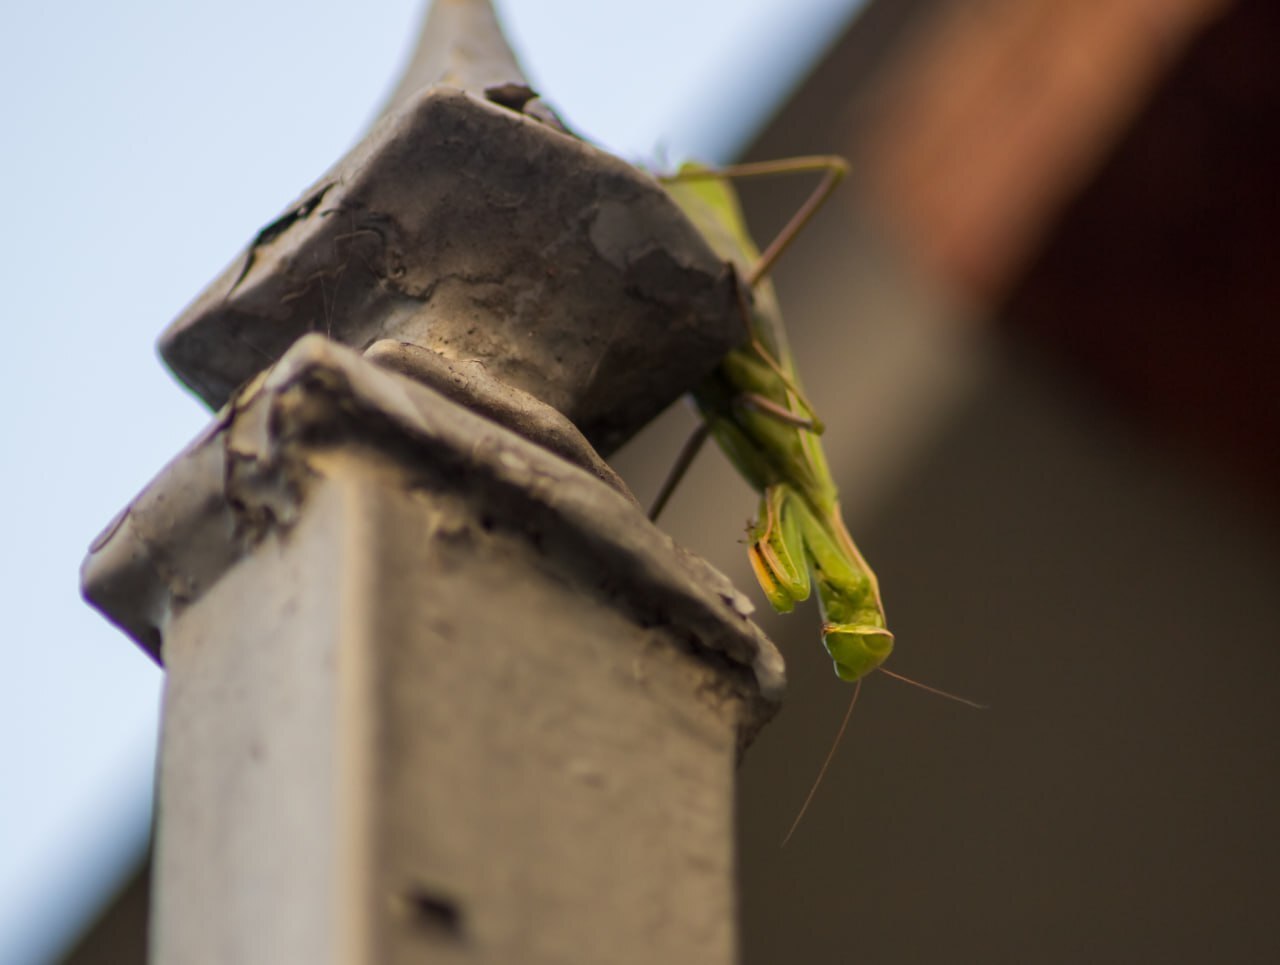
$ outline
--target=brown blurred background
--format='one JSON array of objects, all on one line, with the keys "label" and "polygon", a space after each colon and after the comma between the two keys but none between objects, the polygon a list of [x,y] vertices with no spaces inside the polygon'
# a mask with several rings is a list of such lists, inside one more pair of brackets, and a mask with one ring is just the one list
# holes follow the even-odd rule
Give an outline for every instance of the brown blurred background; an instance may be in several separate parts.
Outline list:
[{"label": "brown blurred background", "polygon": [[[785,710],[746,757],[742,772],[743,915],[746,962],[1247,962],[1280,960],[1274,905],[1280,897],[1280,695],[1280,274],[1271,269],[1280,214],[1280,7],[1265,0],[1229,3],[1200,0],[883,0],[870,6],[752,149],[757,159],[837,149],[854,161],[854,185],[782,262],[777,279],[807,387],[826,423],[852,530],[878,571],[898,643],[894,669],[991,704],[979,713],[883,678],[868,681],[844,744],[801,829],[784,850],[778,845],[821,762],[849,698],[821,650],[814,611],[762,621],[787,654],[791,685]],[[752,584],[734,544],[755,504],[718,457],[706,457],[666,524],[747,587]],[[760,237],[780,225],[805,185],[746,185]]]},{"label": "brown blurred background", "polygon": [[[880,677],[868,680],[845,742],[805,821],[785,850],[779,846],[835,733],[849,696],[821,649],[814,610],[760,620],[787,653],[791,687],[784,711],[746,756],[741,775],[742,905],[746,962],[1247,962],[1280,960],[1273,908],[1280,895],[1280,770],[1277,766],[1280,665],[1280,326],[1280,282],[1271,267],[1280,164],[1280,7],[1263,0],[874,0],[751,149],[753,159],[837,150],[854,161],[852,182],[783,260],[776,277],[809,393],[828,423],[828,452],[843,486],[849,525],[879,574],[898,643],[893,669],[992,705],[977,712]],[[738,541],[756,502],[718,455],[705,455],[671,504],[663,525],[747,588],[753,585]],[[146,899],[144,870],[67,961],[139,961]],[[675,409],[617,459],[643,501],[652,493],[693,417]],[[768,238],[804,196],[806,184],[744,185],[757,236]]]}]

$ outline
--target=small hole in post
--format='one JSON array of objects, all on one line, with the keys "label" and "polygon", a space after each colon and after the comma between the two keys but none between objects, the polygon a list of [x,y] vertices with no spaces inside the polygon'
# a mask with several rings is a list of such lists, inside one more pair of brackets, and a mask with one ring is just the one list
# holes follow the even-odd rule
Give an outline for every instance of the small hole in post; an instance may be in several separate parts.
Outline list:
[{"label": "small hole in post", "polygon": [[424,930],[457,938],[463,934],[463,914],[458,904],[450,897],[417,884],[409,888],[405,895],[406,903],[411,910],[415,921]]}]

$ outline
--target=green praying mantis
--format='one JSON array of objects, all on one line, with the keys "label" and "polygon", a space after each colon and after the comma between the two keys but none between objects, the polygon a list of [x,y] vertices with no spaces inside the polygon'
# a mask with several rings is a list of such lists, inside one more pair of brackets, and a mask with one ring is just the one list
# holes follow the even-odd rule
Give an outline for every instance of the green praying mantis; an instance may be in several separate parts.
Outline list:
[{"label": "green praying mantis", "polygon": [[[847,163],[839,157],[821,156],[733,166],[717,170],[689,163],[659,181],[717,254],[733,267],[742,285],[737,289],[749,334],[746,344],[731,351],[692,394],[703,421],[678,458],[650,513],[656,518],[708,434],[715,438],[730,461],[760,496],[758,516],[748,529],[748,559],[769,603],[779,612],[789,612],[816,587],[822,620],[822,638],[839,678],[856,685],[833,745],[783,843],[789,840],[808,808],[847,727],[863,678],[875,671],[975,707],[982,706],[889,671],[883,665],[894,649],[894,635],[888,628],[878,580],[848,532],[840,512],[839,495],[819,439],[824,427],[800,387],[773,287],[767,276],[777,259],[831,194],[847,171]],[[762,254],[752,240],[730,179],[808,172],[823,175],[815,190]]]},{"label": "green praying mantis", "polygon": [[[812,157],[714,170],[686,163],[676,174],[662,178],[666,190],[715,251],[734,267],[751,298],[739,290],[750,336],[746,344],[732,351],[692,394],[703,419],[702,439],[711,434],[747,482],[761,494],[759,514],[749,531],[749,560],[768,601],[778,612],[789,612],[816,587],[823,620],[822,637],[840,679],[855,683],[882,665],[893,649],[877,578],[851,538],[841,516],[838,493],[820,443],[821,423],[799,385],[773,288],[767,274],[780,254],[830,194],[847,171],[844,160],[833,157]],[[749,234],[736,195],[726,178],[809,171],[822,173],[822,181],[764,255],[759,252]],[[659,497],[652,516],[659,512],[691,455],[683,458]]]}]

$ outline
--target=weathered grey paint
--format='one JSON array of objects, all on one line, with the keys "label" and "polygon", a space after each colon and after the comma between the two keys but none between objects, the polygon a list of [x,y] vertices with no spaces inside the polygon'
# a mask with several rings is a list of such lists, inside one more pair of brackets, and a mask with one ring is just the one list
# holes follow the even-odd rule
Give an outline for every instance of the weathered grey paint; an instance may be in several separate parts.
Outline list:
[{"label": "weathered grey paint", "polygon": [[400,961],[535,962],[730,962],[736,958],[732,772],[739,749],[775,708],[783,686],[781,658],[747,618],[750,606],[717,571],[676,547],[624,494],[538,445],[319,336],[310,336],[234,399],[209,430],[171,464],[96,543],[83,572],[87,596],[167,666],[159,793],[153,955],[160,962]]},{"label": "weathered grey paint", "polygon": [[337,165],[260,234],[169,328],[160,341],[161,354],[181,379],[212,406],[221,407],[235,390],[307,332],[318,332],[362,350],[382,338],[434,349],[452,361],[482,363],[491,375],[560,410],[606,455],[701,377],[746,334],[731,274],[652,177],[625,162],[514,110],[457,89],[435,86],[407,98]]}]

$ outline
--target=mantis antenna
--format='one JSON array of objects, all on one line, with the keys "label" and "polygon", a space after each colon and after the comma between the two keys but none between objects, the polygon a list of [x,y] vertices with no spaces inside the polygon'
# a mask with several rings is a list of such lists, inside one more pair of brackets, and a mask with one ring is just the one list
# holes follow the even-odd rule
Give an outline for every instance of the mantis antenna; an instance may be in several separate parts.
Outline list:
[{"label": "mantis antenna", "polygon": [[[824,778],[846,731],[855,704],[859,695],[862,682],[860,678],[855,684],[855,688],[844,717],[826,757],[800,809],[782,842],[781,846],[785,847],[798,827]],[[981,710],[988,709],[987,705],[982,704],[943,690],[935,688],[880,666],[879,671],[892,678],[919,688],[929,693],[956,701],[970,707]]]},{"label": "mantis antenna", "polygon": [[842,721],[828,753],[800,809],[781,843],[781,847],[785,847],[795,832],[808,809],[835,755],[837,749],[845,733],[860,692],[862,681],[858,680]]},{"label": "mantis antenna", "polygon": [[983,704],[947,691],[927,685],[921,682],[889,670],[883,666],[876,668],[882,673],[894,679],[918,688],[929,693],[955,701],[975,709],[984,710],[989,709],[988,705]]},{"label": "mantis antenna", "polygon": [[[818,787],[822,782],[841,742],[845,737],[845,731],[849,724],[849,719],[854,713],[854,704],[858,703],[858,696],[864,684],[859,680],[854,683],[854,695],[849,701],[849,709],[845,710],[845,720],[840,722],[840,730],[836,731],[836,740],[831,741],[831,750],[827,750],[827,759],[822,761],[822,767],[818,768],[818,777],[813,778],[813,784],[800,807],[800,810],[782,842],[782,847],[786,847],[792,836],[800,826],[800,820],[813,802],[813,796],[818,793]],[[988,710],[986,705],[937,688],[886,669],[877,666],[878,671],[889,677],[901,681],[919,689],[973,708],[977,710]]]}]

